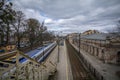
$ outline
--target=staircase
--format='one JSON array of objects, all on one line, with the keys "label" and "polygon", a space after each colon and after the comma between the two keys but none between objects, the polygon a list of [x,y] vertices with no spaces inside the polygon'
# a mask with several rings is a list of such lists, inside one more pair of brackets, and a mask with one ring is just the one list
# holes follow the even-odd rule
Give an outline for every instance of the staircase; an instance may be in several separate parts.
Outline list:
[{"label": "staircase", "polygon": [[[23,53],[19,51],[16,50],[14,53],[16,54],[15,61],[15,63],[6,62],[4,61],[0,61],[0,80],[48,80],[49,76],[54,74],[56,71],[56,65],[54,64],[50,61],[50,62],[44,62],[40,63],[35,60],[36,59],[31,58]],[[19,60],[22,56],[23,57],[27,59],[24,63],[20,63]],[[47,65],[45,64],[47,63]]]}]

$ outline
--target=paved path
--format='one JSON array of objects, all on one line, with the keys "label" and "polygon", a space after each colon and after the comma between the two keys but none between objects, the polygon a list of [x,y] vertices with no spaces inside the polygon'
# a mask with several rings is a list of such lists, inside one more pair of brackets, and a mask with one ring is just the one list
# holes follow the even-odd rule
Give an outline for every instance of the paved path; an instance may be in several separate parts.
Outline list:
[{"label": "paved path", "polygon": [[70,65],[67,53],[66,46],[65,41],[63,46],[60,46],[59,60],[59,62],[57,66],[58,73],[57,76],[57,80],[74,80],[72,78],[72,74]]},{"label": "paved path", "polygon": [[64,45],[60,45],[59,48],[60,52],[59,53],[59,62],[58,59],[58,46],[55,48],[46,61],[46,62],[50,62],[50,60],[53,64],[57,65],[57,72],[55,76],[55,80],[74,80],[72,78],[72,74],[70,64],[67,53],[65,41],[63,41],[64,43]]}]

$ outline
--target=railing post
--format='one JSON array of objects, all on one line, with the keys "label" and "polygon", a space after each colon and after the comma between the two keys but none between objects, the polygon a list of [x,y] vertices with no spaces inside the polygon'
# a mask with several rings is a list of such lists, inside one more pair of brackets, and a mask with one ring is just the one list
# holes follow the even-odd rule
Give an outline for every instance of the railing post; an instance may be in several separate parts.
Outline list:
[{"label": "railing post", "polygon": [[42,80],[42,68],[41,70],[41,80]]},{"label": "railing post", "polygon": [[40,77],[39,73],[39,69],[37,72],[38,76],[37,75],[38,80],[39,80],[39,75]]},{"label": "railing post", "polygon": [[18,80],[19,70],[19,51],[17,51],[16,56],[16,65],[15,63],[16,67],[16,75],[15,80]]},{"label": "railing post", "polygon": [[35,80],[35,73],[34,64],[32,69],[33,75],[33,80]]},{"label": "railing post", "polygon": [[26,66],[25,71],[26,69],[25,73],[26,71],[26,80],[29,80],[29,74],[28,70],[29,72],[28,65],[27,63]]}]

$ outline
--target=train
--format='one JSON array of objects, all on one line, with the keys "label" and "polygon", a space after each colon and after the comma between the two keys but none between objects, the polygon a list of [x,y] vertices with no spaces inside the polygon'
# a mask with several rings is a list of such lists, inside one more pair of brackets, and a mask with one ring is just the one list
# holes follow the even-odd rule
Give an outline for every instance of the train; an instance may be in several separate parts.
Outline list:
[{"label": "train", "polygon": [[[50,53],[56,46],[57,45],[56,42],[52,42],[54,43],[49,43],[43,46],[44,47],[40,47],[36,49],[34,50],[36,51],[33,51],[26,53],[28,56],[39,62],[43,62],[48,56]],[[16,56],[14,56],[12,57],[7,59],[3,62],[16,63]],[[19,58],[19,62],[21,63],[25,63],[27,60],[25,57],[21,56]]]},{"label": "train", "polygon": [[[39,62],[43,62],[48,56],[53,49],[54,49],[56,45],[55,41],[54,43],[49,44],[42,47],[38,48],[39,51],[33,54],[32,54],[29,55],[28,53],[29,57],[30,57],[34,59]],[[24,63],[28,60],[27,59],[23,57],[19,59],[20,63]]]}]

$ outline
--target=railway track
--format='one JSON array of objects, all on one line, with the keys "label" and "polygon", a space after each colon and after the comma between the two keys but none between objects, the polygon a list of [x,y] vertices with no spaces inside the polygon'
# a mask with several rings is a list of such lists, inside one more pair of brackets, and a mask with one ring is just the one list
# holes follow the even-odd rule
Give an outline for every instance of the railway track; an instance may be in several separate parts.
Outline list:
[{"label": "railway track", "polygon": [[70,62],[72,71],[73,79],[74,80],[92,80],[92,79],[89,74],[87,70],[83,67],[82,63],[79,58],[78,56],[78,52],[70,45],[68,41],[66,41],[67,49]]}]

